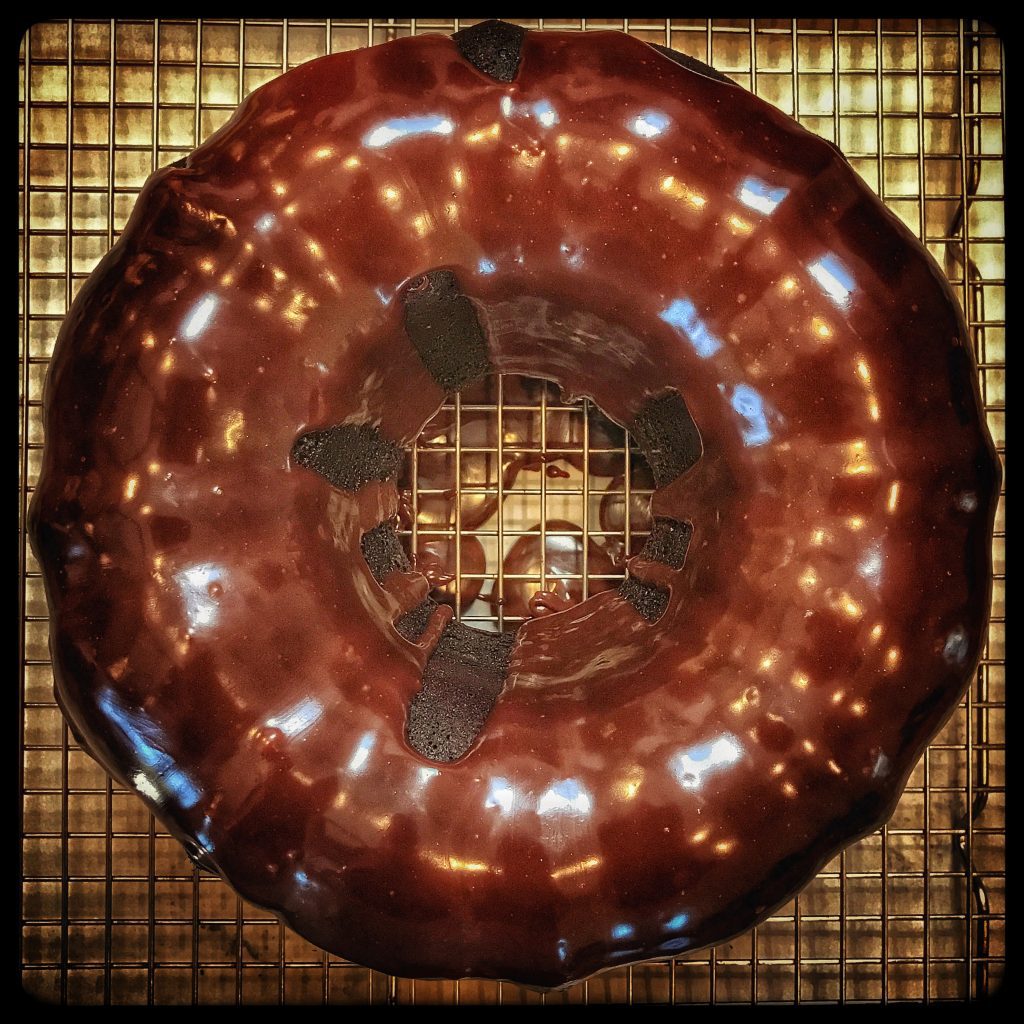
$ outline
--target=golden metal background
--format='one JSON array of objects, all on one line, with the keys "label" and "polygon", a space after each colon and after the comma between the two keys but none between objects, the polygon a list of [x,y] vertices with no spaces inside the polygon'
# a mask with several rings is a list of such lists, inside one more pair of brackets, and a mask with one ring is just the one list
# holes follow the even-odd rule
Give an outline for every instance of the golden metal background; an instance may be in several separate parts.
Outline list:
[{"label": "golden metal background", "polygon": [[[133,794],[116,785],[73,743],[52,698],[46,605],[36,562],[19,532],[21,614],[22,978],[25,991],[48,1000],[76,1003],[745,1002],[874,1001],[978,998],[993,991],[1004,974],[1005,528],[1001,504],[994,547],[996,573],[991,630],[975,684],[917,769],[891,823],[829,864],[808,889],[753,933],[713,950],[619,970],[546,997],[509,984],[486,982],[416,982],[388,977],[326,955],[237,897],[219,879],[199,874]],[[190,151],[224,121],[246,93],[284,70],[314,57],[416,32],[458,29],[454,21],[83,21],[39,23],[23,39],[20,56],[20,106],[19,511],[22,523],[37,471],[42,439],[40,401],[43,376],[60,323],[81,282],[116,238],[148,173]],[[1005,456],[1003,50],[991,27],[972,21],[635,21],[547,21],[541,28],[617,28],[704,59],[844,149],[857,170],[932,251],[968,313],[990,428]],[[581,516],[586,532],[599,533],[586,472],[555,482],[541,472],[481,534],[494,551],[541,516]],[[456,440],[444,442],[459,465],[467,412],[493,419],[482,452],[500,465],[526,416],[543,450],[559,404],[542,396],[531,409],[504,404],[493,388],[452,408]],[[450,483],[460,491],[487,486],[464,473]],[[484,587],[505,585],[496,566]],[[414,479],[413,504],[423,501]]]}]

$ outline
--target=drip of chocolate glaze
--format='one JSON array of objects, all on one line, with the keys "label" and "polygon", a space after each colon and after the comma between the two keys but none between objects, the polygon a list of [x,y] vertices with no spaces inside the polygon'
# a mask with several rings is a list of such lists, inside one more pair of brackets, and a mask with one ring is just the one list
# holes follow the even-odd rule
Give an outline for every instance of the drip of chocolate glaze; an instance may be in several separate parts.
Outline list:
[{"label": "drip of chocolate glaze", "polygon": [[464,58],[481,72],[500,82],[512,82],[518,72],[523,42],[526,36],[526,29],[498,20],[489,20],[455,33],[452,38]]},{"label": "drip of chocolate glaze", "polygon": [[342,490],[353,491],[371,481],[388,479],[397,475],[403,456],[403,449],[396,443],[382,436],[377,428],[366,425],[344,424],[325,429],[307,432],[296,439],[291,452],[291,460],[318,473],[334,486]]},{"label": "drip of chocolate glaze", "polygon": [[657,487],[661,488],[669,484],[693,466],[702,454],[702,443],[699,432],[682,398],[677,391],[671,390],[646,402],[630,427],[651,468]]},{"label": "drip of chocolate glaze", "polygon": [[[473,510],[462,514],[462,530],[467,531],[479,529],[496,513],[498,505],[514,486],[520,472],[524,470],[535,471],[546,465],[548,471],[553,468],[552,463],[564,458],[563,454],[528,452],[511,459],[502,472],[501,488],[498,492],[490,495]],[[455,497],[456,491],[453,489],[444,493],[450,499]],[[549,478],[561,474],[548,472]]]},{"label": "drip of chocolate glaze", "polygon": [[416,570],[425,576],[432,590],[440,591],[437,600],[454,607],[456,598],[454,590],[447,592],[442,590],[457,579],[457,567],[461,563],[462,578],[459,590],[459,607],[463,611],[470,607],[480,594],[486,569],[486,555],[480,540],[464,529],[459,537],[437,537],[420,535],[417,542],[415,561]]},{"label": "drip of chocolate glaze", "polygon": [[403,293],[406,333],[427,369],[441,388],[450,393],[456,392],[492,371],[487,341],[472,303],[462,292],[452,270],[432,269],[410,281]]},{"label": "drip of chocolate glaze", "polygon": [[463,756],[476,740],[504,685],[515,636],[511,633],[485,632],[454,621],[448,623],[425,668],[422,687],[410,704],[407,722],[407,737],[411,746],[424,757],[437,762],[451,762]]},{"label": "drip of chocolate glaze", "polygon": [[[503,594],[499,595],[497,586],[492,590],[491,601],[495,612],[501,607],[505,616],[524,618],[572,607],[583,600],[584,582],[581,578],[586,565],[590,595],[615,588],[616,582],[602,577],[614,574],[615,568],[603,546],[592,536],[578,536],[579,525],[568,520],[550,519],[543,524],[544,539],[540,535],[543,527],[540,521],[531,525],[529,532],[517,538],[505,556],[503,564],[505,576]],[[546,577],[536,590],[543,566]]]}]

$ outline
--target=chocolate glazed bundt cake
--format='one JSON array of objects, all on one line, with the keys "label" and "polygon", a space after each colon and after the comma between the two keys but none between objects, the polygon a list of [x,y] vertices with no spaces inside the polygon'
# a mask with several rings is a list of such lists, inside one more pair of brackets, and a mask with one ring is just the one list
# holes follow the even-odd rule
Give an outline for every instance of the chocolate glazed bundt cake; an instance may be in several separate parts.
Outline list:
[{"label": "chocolate glazed bundt cake", "polygon": [[[857,177],[838,150],[702,64],[619,33],[539,32],[491,21],[448,37],[429,34],[305,63],[252,93],[229,122],[182,163],[150,177],[122,236],[82,289],[63,325],[46,385],[45,454],[30,525],[48,591],[58,700],[81,745],[144,801],[200,863],[324,949],[401,976],[505,978],[538,986],[563,986],[601,969],[718,943],[768,917],[843,847],[887,820],[922,749],[958,703],[977,661],[989,604],[991,531],[1000,470],[983,420],[964,318],[934,261]],[[528,374],[590,399],[641,445],[655,481],[650,537],[619,586],[504,633],[472,629],[432,597],[395,533],[402,455],[448,396],[489,373]]]}]

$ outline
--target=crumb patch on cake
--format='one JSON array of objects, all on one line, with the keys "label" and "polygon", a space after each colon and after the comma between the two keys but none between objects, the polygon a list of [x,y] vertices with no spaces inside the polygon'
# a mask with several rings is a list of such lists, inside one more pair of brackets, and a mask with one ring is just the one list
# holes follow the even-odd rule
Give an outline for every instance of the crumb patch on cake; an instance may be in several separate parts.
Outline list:
[{"label": "crumb patch on cake", "polygon": [[668,604],[669,592],[665,589],[628,575],[619,588],[619,595],[633,606],[638,613],[650,622],[656,622],[665,612]]},{"label": "crumb patch on cake", "polygon": [[407,572],[411,567],[410,563],[393,523],[385,521],[361,536],[360,542],[362,553],[372,574],[377,581],[381,582],[391,573],[396,571]]},{"label": "crumb patch on cake", "polygon": [[318,473],[334,486],[342,490],[353,491],[369,482],[385,480],[397,476],[403,457],[403,450],[400,445],[382,436],[377,428],[366,425],[343,424],[326,429],[308,432],[297,438],[291,452],[291,461]]},{"label": "crumb patch on cake", "polygon": [[639,412],[630,428],[651,468],[657,487],[661,488],[669,484],[693,466],[700,457],[703,449],[700,434],[681,396],[674,390],[649,400]]},{"label": "crumb patch on cake", "polygon": [[650,533],[641,552],[641,557],[647,560],[662,563],[674,569],[682,568],[693,531],[692,525],[688,522],[665,517],[655,517]]},{"label": "crumb patch on cake", "polygon": [[446,627],[425,668],[422,687],[410,704],[407,726],[407,737],[411,746],[424,757],[437,762],[452,762],[467,753],[479,734],[503,687],[515,638],[515,634],[482,631],[452,620]]},{"label": "crumb patch on cake", "polygon": [[408,641],[414,643],[420,640],[428,625],[431,617],[440,605],[435,601],[428,597],[417,606],[397,620],[395,624],[399,633]]},{"label": "crumb patch on cake", "polygon": [[481,72],[500,82],[512,82],[515,78],[520,64],[522,47],[527,29],[497,20],[489,20],[455,33],[452,38],[464,58]]},{"label": "crumb patch on cake", "polygon": [[411,280],[403,293],[406,332],[428,371],[445,392],[456,392],[492,372],[487,341],[472,303],[462,292],[454,274],[451,270],[433,269]]}]

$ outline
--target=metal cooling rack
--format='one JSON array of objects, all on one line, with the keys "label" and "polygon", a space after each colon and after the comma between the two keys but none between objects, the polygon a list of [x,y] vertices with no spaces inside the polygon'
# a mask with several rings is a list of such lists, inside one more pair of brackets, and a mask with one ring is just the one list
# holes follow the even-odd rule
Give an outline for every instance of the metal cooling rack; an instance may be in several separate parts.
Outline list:
[{"label": "metal cooling rack", "polygon": [[[218,879],[200,875],[134,796],[115,785],[73,742],[52,699],[45,600],[36,562],[19,532],[20,649],[22,985],[32,996],[72,1003],[532,1003],[910,1001],[980,998],[993,992],[1003,977],[1005,913],[1005,523],[1001,506],[997,521],[993,619],[976,680],[961,706],[919,765],[891,823],[833,860],[806,891],[753,933],[713,950],[616,971],[548,997],[504,983],[413,982],[379,974],[324,954],[236,896]],[[23,524],[42,446],[39,396],[59,323],[82,281],[117,236],[148,173],[190,151],[224,121],[246,93],[283,70],[316,56],[423,31],[451,31],[461,26],[452,20],[204,21],[82,21],[37,23],[23,40],[20,53],[19,515]],[[948,274],[972,329],[989,426],[1005,457],[1004,85],[1002,45],[989,26],[975,21],[587,21],[522,24],[575,29],[619,28],[707,61],[841,147],[864,178],[927,245]],[[409,544],[416,544],[426,492],[417,485],[422,460],[450,448],[452,477],[432,490],[453,489],[457,531],[464,504],[504,489],[500,472],[519,438],[514,425],[530,418],[531,447],[554,458],[557,417],[575,415],[546,393],[520,407],[503,401],[507,379],[476,400],[456,399],[439,439],[425,438],[411,461]],[[511,538],[555,514],[580,522],[584,536],[603,533],[593,500],[609,483],[563,459],[569,478],[527,471],[480,534],[491,552],[481,594],[508,587],[496,553]],[[491,468],[467,478],[453,472],[474,446]],[[465,615],[500,628],[501,607],[478,600]],[[467,422],[482,415],[494,442],[464,442]],[[578,466],[592,466],[588,426],[571,444]],[[632,490],[624,441],[622,491]]]}]

